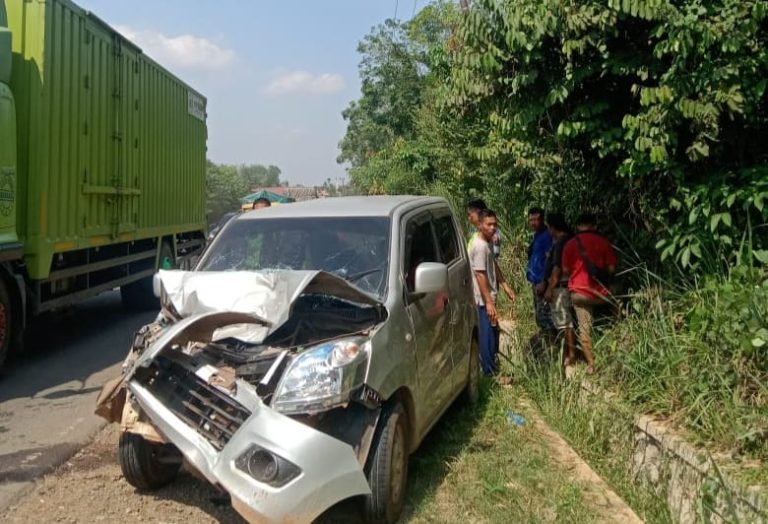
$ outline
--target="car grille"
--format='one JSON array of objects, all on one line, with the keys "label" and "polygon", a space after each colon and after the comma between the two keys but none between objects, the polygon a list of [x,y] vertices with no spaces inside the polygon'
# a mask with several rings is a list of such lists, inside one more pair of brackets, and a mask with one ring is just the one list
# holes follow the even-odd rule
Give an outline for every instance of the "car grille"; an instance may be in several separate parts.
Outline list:
[{"label": "car grille", "polygon": [[137,377],[140,383],[178,417],[194,428],[218,450],[222,449],[251,414],[246,408],[196,375],[179,364],[159,355],[153,362],[148,373],[141,378]]}]

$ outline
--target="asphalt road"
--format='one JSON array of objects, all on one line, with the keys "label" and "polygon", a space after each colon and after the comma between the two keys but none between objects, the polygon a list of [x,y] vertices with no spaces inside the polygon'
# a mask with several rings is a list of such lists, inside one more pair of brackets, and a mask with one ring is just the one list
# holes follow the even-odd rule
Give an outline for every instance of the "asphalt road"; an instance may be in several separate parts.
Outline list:
[{"label": "asphalt road", "polygon": [[118,292],[110,292],[89,300],[72,309],[37,322],[26,353],[11,359],[0,378],[0,514],[19,496],[33,485],[33,481],[60,465],[91,440],[96,432],[104,426],[104,421],[92,413],[101,384],[116,375],[126,354],[131,336],[140,326],[152,320],[156,314],[151,312],[139,313],[128,312],[122,308]]}]

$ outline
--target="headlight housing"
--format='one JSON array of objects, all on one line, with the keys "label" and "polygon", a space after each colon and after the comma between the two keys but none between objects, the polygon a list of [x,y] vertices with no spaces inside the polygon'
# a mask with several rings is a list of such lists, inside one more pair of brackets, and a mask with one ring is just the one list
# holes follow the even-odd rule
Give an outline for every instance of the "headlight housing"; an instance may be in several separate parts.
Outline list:
[{"label": "headlight housing", "polygon": [[309,349],[298,355],[284,374],[277,387],[271,406],[278,411],[285,414],[309,413],[323,411],[347,402],[351,391],[363,383],[366,367],[369,357],[371,343],[368,338],[356,337],[324,343]]}]

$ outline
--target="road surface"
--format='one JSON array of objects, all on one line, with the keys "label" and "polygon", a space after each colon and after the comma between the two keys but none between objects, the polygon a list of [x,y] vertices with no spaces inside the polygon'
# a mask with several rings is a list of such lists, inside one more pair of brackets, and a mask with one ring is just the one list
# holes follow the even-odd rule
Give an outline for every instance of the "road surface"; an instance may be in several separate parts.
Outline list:
[{"label": "road surface", "polygon": [[11,360],[0,379],[0,515],[22,493],[33,485],[32,481],[51,471],[88,443],[105,422],[93,414],[94,404],[102,383],[118,373],[132,334],[143,324],[152,320],[156,313],[132,313],[122,309],[118,292],[110,292],[85,302],[70,310],[55,317],[42,319],[34,326],[28,352]]}]

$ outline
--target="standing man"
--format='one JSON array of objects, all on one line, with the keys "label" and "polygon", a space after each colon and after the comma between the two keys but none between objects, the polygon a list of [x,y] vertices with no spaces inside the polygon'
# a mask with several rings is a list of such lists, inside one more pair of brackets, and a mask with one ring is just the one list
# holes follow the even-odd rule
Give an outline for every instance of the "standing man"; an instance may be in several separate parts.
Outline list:
[{"label": "standing man", "polygon": [[528,248],[528,263],[526,273],[526,277],[532,288],[536,323],[540,330],[552,339],[554,330],[552,323],[549,305],[544,301],[544,293],[546,289],[545,273],[547,254],[552,246],[552,238],[545,224],[545,213],[542,208],[534,207],[529,212],[528,219],[533,235],[531,243]]},{"label": "standing man", "polygon": [[[486,203],[481,199],[475,199],[468,201],[466,205],[467,217],[470,223],[475,229],[475,231],[471,233],[467,245],[467,251],[469,252],[472,241],[479,233],[477,229],[479,226],[479,215],[482,210],[487,209]],[[495,259],[499,257],[501,252],[501,234],[499,229],[497,229],[491,244],[491,245]]]},{"label": "standing man", "polygon": [[566,367],[574,363],[576,358],[576,350],[574,324],[570,294],[568,288],[568,275],[563,271],[562,256],[564,247],[572,235],[563,215],[559,213],[550,213],[547,217],[547,224],[554,243],[547,259],[545,274],[547,285],[544,295],[544,300],[549,304],[553,326],[559,333],[563,333],[566,349],[563,360],[563,366]]},{"label": "standing man", "polygon": [[492,210],[484,209],[478,213],[478,234],[474,236],[471,242],[469,252],[471,267],[475,277],[473,281],[474,294],[479,316],[479,342],[481,370],[486,375],[494,375],[498,369],[497,358],[499,342],[498,314],[496,308],[496,301],[500,284],[511,300],[515,299],[514,292],[504,278],[494,259],[491,244],[497,229],[497,216]]},{"label": "standing man", "polygon": [[610,303],[608,286],[610,277],[615,273],[617,258],[610,242],[597,232],[596,217],[592,214],[584,214],[579,217],[576,224],[577,234],[564,247],[562,258],[563,269],[569,276],[568,287],[577,319],[581,346],[588,363],[587,373],[592,374],[595,370],[591,336],[594,308],[596,306]]}]

